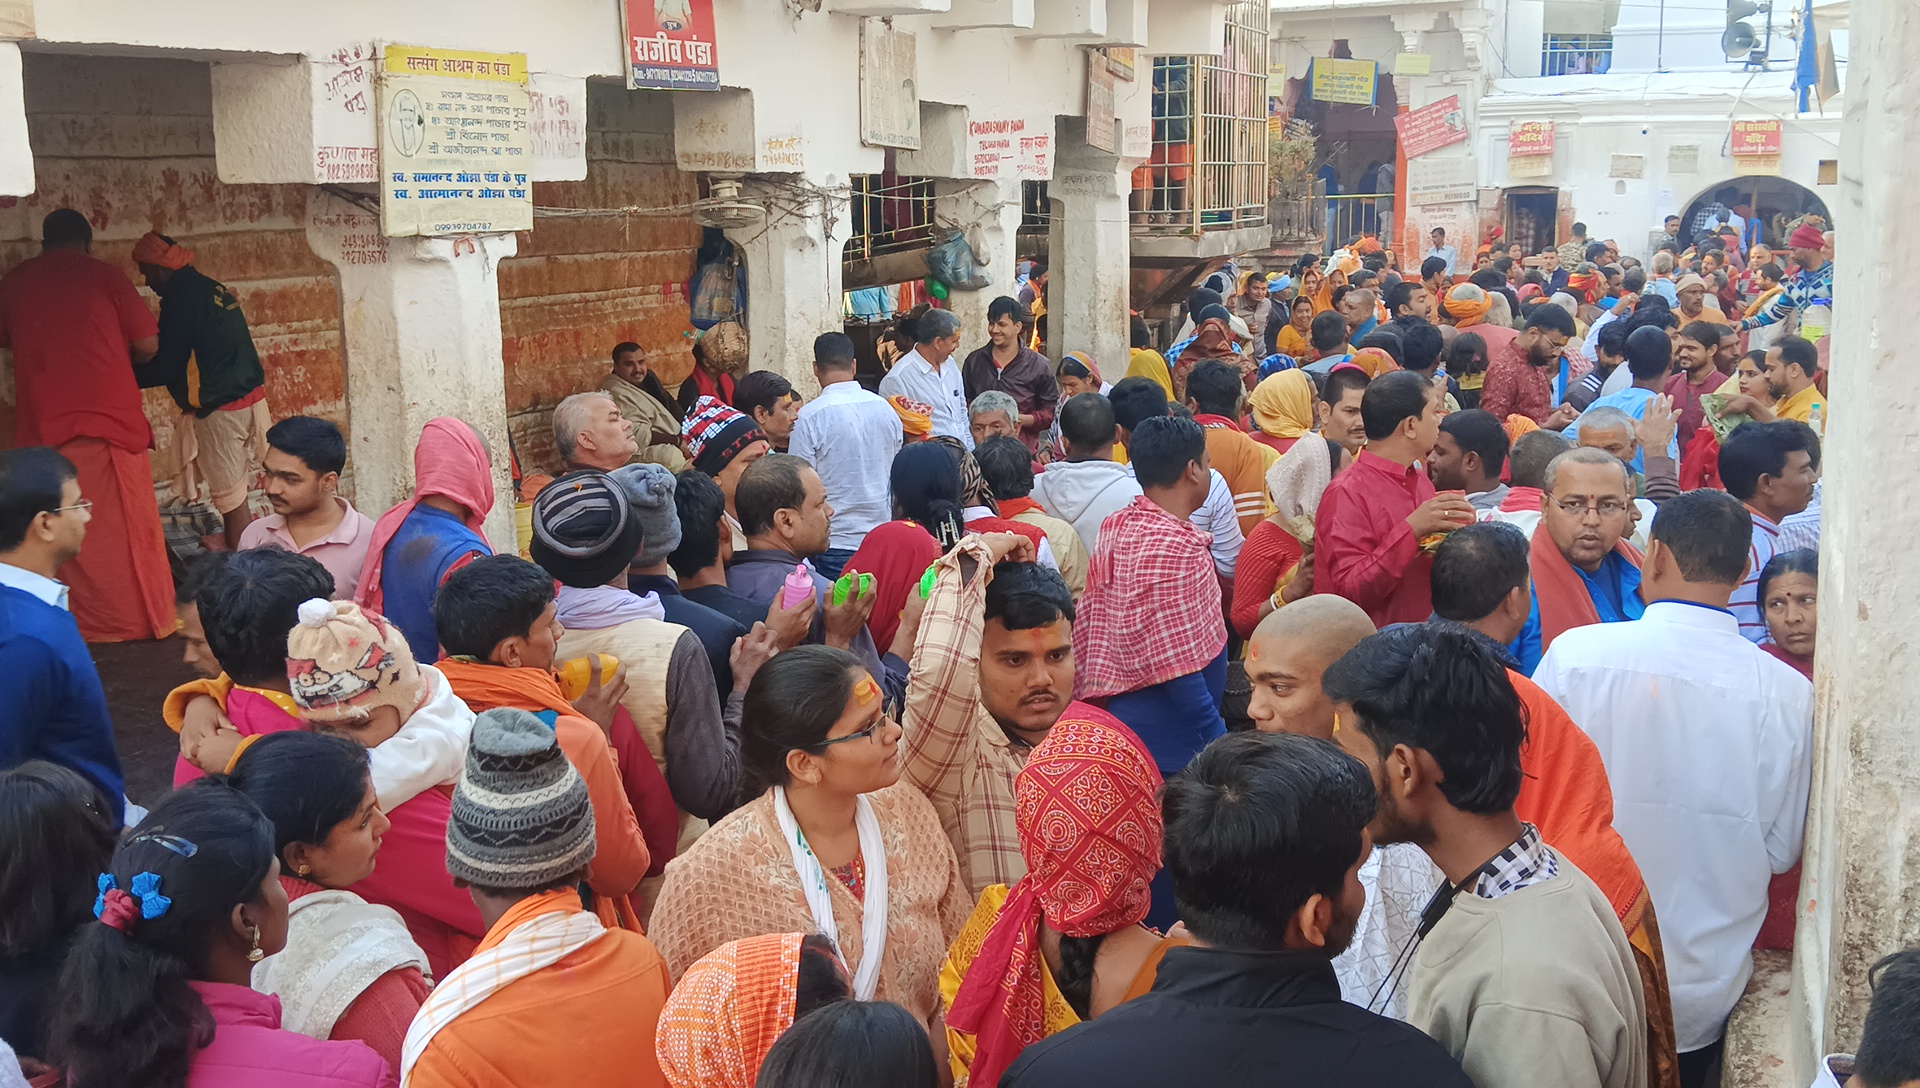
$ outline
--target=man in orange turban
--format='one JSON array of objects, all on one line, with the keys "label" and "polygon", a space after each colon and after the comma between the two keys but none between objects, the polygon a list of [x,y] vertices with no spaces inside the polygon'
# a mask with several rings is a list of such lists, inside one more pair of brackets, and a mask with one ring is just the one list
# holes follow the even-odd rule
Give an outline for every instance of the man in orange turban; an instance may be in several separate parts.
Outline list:
[{"label": "man in orange turban", "polygon": [[174,433],[184,479],[191,485],[194,474],[207,483],[213,508],[222,515],[228,547],[238,548],[241,534],[253,517],[248,500],[266,452],[266,432],[273,422],[265,401],[264,372],[241,307],[232,290],[193,267],[193,252],[166,236],[150,231],[135,244],[132,255],[147,284],[161,298],[159,350],[152,360],[135,370],[141,387],[165,386],[182,414]]}]

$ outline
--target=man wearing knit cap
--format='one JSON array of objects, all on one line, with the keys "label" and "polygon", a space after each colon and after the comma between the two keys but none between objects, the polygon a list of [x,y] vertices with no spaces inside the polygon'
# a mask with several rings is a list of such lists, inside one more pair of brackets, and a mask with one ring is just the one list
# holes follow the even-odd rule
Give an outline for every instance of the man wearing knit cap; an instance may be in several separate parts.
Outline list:
[{"label": "man wearing knit cap", "polygon": [[719,483],[727,501],[727,515],[735,549],[743,549],[746,545],[739,527],[735,496],[740,475],[753,463],[766,455],[771,448],[764,434],[751,418],[713,397],[703,396],[694,404],[682,427],[691,467],[712,477]]},{"label": "man wearing knit cap", "polygon": [[191,420],[193,462],[209,487],[212,505],[222,516],[229,549],[237,548],[241,533],[253,518],[247,499],[267,449],[265,434],[273,421],[265,400],[263,369],[238,299],[228,287],[203,274],[192,264],[194,253],[166,236],[150,231],[136,243],[131,255],[148,285],[160,298],[158,354],[135,370],[141,387],[165,386],[182,414],[182,426]]},{"label": "man wearing knit cap", "polygon": [[749,629],[726,615],[683,596],[666,560],[683,539],[676,504],[676,477],[658,464],[635,464],[610,473],[626,496],[632,517],[641,525],[642,542],[629,570],[628,588],[633,594],[658,596],[666,621],[685,626],[700,640],[713,672],[717,692],[732,691],[733,675],[729,659],[734,642],[747,634]]},{"label": "man wearing knit cap", "polygon": [[635,932],[608,929],[582,906],[578,885],[595,853],[594,819],[586,785],[558,747],[553,730],[529,712],[501,708],[480,715],[453,800],[446,845],[446,870],[471,896],[489,930],[472,957],[442,981],[417,1014],[403,1043],[400,1079],[413,1088],[503,1088],[531,1084],[620,1084],[664,1086],[655,1055],[654,1027],[671,984],[666,966],[649,939]]},{"label": "man wearing knit cap", "polygon": [[629,571],[642,546],[642,522],[634,515],[626,490],[606,473],[580,472],[561,476],[541,492],[534,503],[531,558],[562,584],[556,595],[556,617],[564,630],[558,641],[557,658],[561,662],[594,654],[608,654],[620,661],[628,687],[620,702],[651,755],[660,765],[682,816],[683,842],[732,808],[738,780],[740,693],[729,690],[725,712],[702,641],[687,627],[667,621],[659,596],[630,592]]}]

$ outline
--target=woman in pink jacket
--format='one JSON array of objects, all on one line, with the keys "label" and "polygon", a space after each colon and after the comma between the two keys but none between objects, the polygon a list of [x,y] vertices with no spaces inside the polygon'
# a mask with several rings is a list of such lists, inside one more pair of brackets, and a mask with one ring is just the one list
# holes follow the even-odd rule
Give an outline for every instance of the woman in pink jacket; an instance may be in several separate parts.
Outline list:
[{"label": "woman in pink jacket", "polygon": [[247,797],[216,781],[193,784],[165,798],[115,851],[107,873],[101,875],[94,910],[98,923],[84,928],[63,968],[50,1031],[50,1056],[66,1070],[68,1088],[138,1085],[155,1088],[386,1088],[397,1083],[386,1062],[361,1042],[324,1042],[281,1029],[279,1001],[250,989],[251,965],[285,945],[288,925],[288,898],[279,881],[273,827]]}]

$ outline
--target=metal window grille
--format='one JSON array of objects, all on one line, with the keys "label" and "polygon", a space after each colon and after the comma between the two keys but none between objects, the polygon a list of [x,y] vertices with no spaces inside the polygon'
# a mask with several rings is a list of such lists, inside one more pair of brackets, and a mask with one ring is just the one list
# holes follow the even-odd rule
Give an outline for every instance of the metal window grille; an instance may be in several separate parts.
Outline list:
[{"label": "metal window grille", "polygon": [[1019,230],[1045,230],[1050,227],[1051,209],[1048,182],[1029,180],[1022,182],[1022,214]]},{"label": "metal window grille", "polygon": [[1612,34],[1547,34],[1542,60],[1541,76],[1554,76],[1570,74],[1603,74],[1611,68]]},{"label": "metal window grille", "polygon": [[843,259],[851,261],[927,247],[935,240],[934,186],[932,178],[900,175],[890,169],[878,175],[855,175],[851,177],[851,211],[854,233],[846,246]]},{"label": "metal window grille", "polygon": [[1149,163],[1134,173],[1133,225],[1150,233],[1184,233],[1262,225],[1266,220],[1268,195],[1268,7],[1260,0],[1245,0],[1228,5],[1223,50],[1219,56],[1166,56],[1154,58],[1152,105],[1153,141]]}]

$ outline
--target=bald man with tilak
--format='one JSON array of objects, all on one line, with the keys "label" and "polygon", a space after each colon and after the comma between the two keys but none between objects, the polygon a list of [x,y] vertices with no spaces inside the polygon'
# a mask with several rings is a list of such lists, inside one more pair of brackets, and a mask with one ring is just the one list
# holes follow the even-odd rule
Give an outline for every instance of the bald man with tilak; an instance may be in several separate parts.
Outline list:
[{"label": "bald man with tilak", "polygon": [[1259,731],[1290,733],[1330,740],[1334,729],[1334,711],[1321,686],[1322,674],[1331,664],[1377,630],[1365,611],[1348,599],[1330,594],[1316,594],[1300,599],[1268,615],[1255,629],[1245,663],[1252,690],[1249,715]]},{"label": "bald man with tilak", "polygon": [[[1336,727],[1335,712],[1321,685],[1325,669],[1377,630],[1365,611],[1349,600],[1329,594],[1316,594],[1291,603],[1267,616],[1254,631],[1245,661],[1252,691],[1249,713],[1256,729],[1330,739]],[[1391,982],[1387,980],[1394,964],[1411,945],[1424,907],[1445,878],[1423,851],[1410,843],[1376,848],[1360,869],[1360,878],[1367,902],[1350,947],[1333,961],[1344,1000],[1404,1021],[1409,957]]]}]

